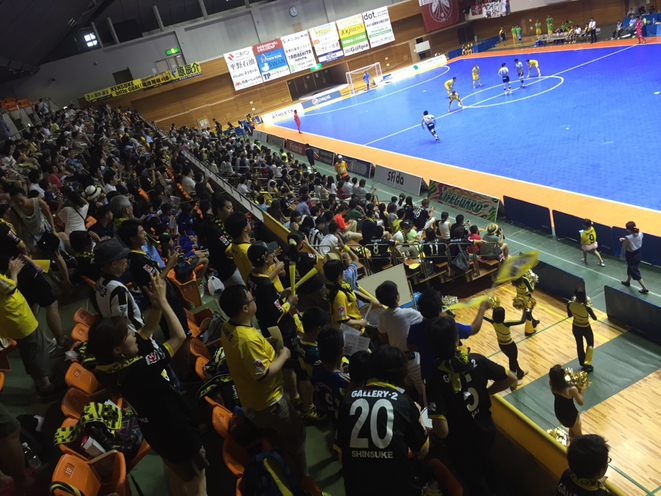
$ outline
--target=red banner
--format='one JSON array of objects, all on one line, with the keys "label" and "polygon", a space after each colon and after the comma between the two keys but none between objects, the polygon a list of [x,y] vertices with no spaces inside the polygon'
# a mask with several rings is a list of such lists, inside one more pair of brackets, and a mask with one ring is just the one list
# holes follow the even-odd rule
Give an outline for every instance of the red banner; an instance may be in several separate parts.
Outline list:
[{"label": "red banner", "polygon": [[458,0],[419,0],[420,5],[426,32],[431,32],[457,23],[459,20],[460,9]]}]

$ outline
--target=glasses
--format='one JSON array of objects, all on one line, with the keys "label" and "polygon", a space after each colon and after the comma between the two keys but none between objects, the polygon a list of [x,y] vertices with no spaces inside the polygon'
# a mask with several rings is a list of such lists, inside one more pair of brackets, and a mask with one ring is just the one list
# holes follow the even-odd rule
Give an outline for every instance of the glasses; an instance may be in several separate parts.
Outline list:
[{"label": "glasses", "polygon": [[609,455],[608,460],[608,464],[610,465],[612,461],[612,459]]},{"label": "glasses", "polygon": [[253,296],[253,298],[247,301],[244,305],[244,306],[248,305],[256,300],[255,299]]}]

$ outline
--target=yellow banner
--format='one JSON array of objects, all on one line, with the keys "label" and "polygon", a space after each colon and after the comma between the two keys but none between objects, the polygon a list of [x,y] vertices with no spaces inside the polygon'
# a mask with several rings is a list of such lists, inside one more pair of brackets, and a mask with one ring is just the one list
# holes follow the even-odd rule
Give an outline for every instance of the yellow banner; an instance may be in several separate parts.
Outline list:
[{"label": "yellow banner", "polygon": [[345,38],[359,34],[365,32],[365,25],[361,23],[345,28],[339,30],[339,34],[340,38]]},{"label": "yellow banner", "polygon": [[134,79],[134,80],[116,85],[109,88],[111,93],[113,97],[124,95],[142,89],[142,79]]},{"label": "yellow banner", "polygon": [[497,277],[493,284],[496,285],[517,279],[523,276],[531,269],[537,265],[538,261],[538,249],[530,252],[524,253],[518,256],[511,256],[506,259],[500,269]]},{"label": "yellow banner", "polygon": [[144,78],[141,79],[142,85],[144,89],[157,87],[164,84],[171,82],[173,80],[172,75],[170,71],[164,73]]},{"label": "yellow banner", "polygon": [[94,92],[88,93],[84,95],[86,101],[92,102],[95,101],[111,97],[112,95],[109,88],[105,88],[107,89],[99,90]]},{"label": "yellow banner", "polygon": [[197,63],[191,63],[173,70],[169,72],[171,72],[173,80],[181,80],[196,76],[201,74],[201,68],[200,64],[196,62]]}]

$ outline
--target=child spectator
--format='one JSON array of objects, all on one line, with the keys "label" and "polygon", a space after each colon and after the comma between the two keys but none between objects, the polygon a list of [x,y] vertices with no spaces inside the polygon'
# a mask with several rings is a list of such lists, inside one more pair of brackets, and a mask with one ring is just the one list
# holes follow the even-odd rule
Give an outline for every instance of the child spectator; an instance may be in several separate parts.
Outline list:
[{"label": "child spectator", "polygon": [[310,307],[303,315],[302,321],[304,333],[300,340],[298,341],[297,350],[298,361],[300,366],[299,383],[302,399],[302,420],[319,421],[326,419],[326,415],[318,413],[314,405],[314,388],[311,381],[314,366],[319,362],[320,358],[317,341],[320,332],[325,328],[329,321],[329,317],[326,311],[318,307]]},{"label": "child spectator", "polygon": [[340,396],[340,390],[345,388],[350,384],[349,376],[343,368],[344,341],[343,332],[333,326],[322,330],[318,337],[317,343],[320,362],[315,365],[312,372],[312,380],[318,400],[325,408],[332,420],[333,427],[337,428],[337,418],[336,401]]},{"label": "child spectator", "polygon": [[480,247],[479,245],[483,242],[479,234],[479,230],[478,226],[471,225],[469,229],[469,233],[468,240],[472,242],[473,244],[467,247],[468,253],[476,253],[479,255],[480,251]]},{"label": "child spectator", "polygon": [[94,263],[93,242],[89,233],[85,231],[73,231],[70,236],[70,243],[74,252],[74,256],[76,260],[79,274],[90,279],[91,281],[96,282],[99,278],[101,274],[100,268]]},{"label": "child spectator", "polygon": [[567,457],[569,468],[562,475],[558,484],[557,495],[596,496],[608,496],[610,493],[604,485],[609,464],[609,447],[604,438],[597,434],[576,436],[567,449]]},{"label": "child spectator", "polygon": [[596,238],[596,233],[591,220],[586,218],[582,221],[583,229],[579,231],[580,233],[580,242],[583,253],[583,257],[581,261],[588,265],[587,256],[587,252],[593,252],[599,260],[600,266],[605,267],[605,264],[600,254],[597,249],[598,245]]}]

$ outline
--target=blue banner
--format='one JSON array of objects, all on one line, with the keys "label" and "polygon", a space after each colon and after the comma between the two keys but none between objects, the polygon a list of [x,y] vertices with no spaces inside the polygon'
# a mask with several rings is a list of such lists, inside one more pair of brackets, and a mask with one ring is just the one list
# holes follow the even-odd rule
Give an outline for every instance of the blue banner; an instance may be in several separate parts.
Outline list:
[{"label": "blue banner", "polygon": [[342,96],[340,91],[334,91],[331,93],[327,94],[317,97],[315,97],[310,100],[303,101],[302,105],[305,110],[314,106],[340,98]]}]

